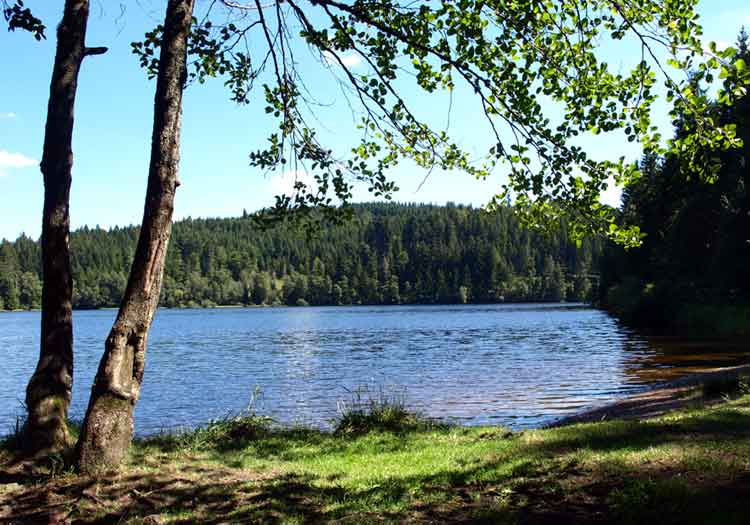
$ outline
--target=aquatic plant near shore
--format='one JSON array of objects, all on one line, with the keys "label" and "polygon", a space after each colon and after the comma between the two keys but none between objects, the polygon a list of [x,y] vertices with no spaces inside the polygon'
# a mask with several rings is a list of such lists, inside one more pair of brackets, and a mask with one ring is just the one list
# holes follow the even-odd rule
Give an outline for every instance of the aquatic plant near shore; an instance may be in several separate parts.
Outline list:
[{"label": "aquatic plant near shore", "polygon": [[361,434],[373,431],[381,431],[398,432],[410,430],[428,429],[448,426],[447,423],[426,417],[425,415],[407,408],[405,389],[388,389],[381,385],[374,391],[366,386],[361,386],[350,392],[350,399],[339,401],[337,407],[340,415],[334,422],[334,434]]},{"label": "aquatic plant near shore", "polygon": [[204,426],[200,426],[194,429],[175,433],[167,432],[146,438],[144,442],[167,447],[174,450],[195,452],[214,448],[221,449],[257,439],[268,433],[274,421],[271,417],[257,414],[256,405],[262,397],[262,390],[257,386],[253,392],[246,408],[237,413],[227,415],[221,418],[211,420]]}]

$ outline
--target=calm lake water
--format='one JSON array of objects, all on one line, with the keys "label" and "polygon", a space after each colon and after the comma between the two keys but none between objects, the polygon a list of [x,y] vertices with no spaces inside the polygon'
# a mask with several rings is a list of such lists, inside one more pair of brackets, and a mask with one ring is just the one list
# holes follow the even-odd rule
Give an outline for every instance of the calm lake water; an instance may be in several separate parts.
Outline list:
[{"label": "calm lake water", "polygon": [[[142,395],[136,413],[136,433],[145,434],[176,427],[192,427],[245,408],[257,386],[263,391],[255,409],[283,423],[298,423],[326,427],[337,414],[338,402],[351,399],[351,392],[361,387],[404,396],[408,405],[434,417],[447,418],[466,424],[497,424],[517,428],[537,427],[585,407],[607,403],[653,383],[710,367],[750,361],[744,347],[645,338],[621,326],[609,314],[581,305],[535,305],[346,307],[249,309],[159,310],[151,332]],[[38,352],[39,313],[0,313],[0,353],[3,372],[0,376],[0,435],[10,430],[21,411],[25,386],[36,363]],[[105,339],[116,311],[76,311],[75,318],[76,371],[71,417],[82,418]]]}]

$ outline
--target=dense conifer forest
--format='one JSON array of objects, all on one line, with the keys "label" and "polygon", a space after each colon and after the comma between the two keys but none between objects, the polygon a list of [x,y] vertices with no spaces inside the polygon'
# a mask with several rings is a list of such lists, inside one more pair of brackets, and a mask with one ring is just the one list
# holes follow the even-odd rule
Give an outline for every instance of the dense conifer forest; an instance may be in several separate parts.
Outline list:
[{"label": "dense conifer forest", "polygon": [[[308,305],[431,303],[469,303],[535,301],[588,300],[596,283],[597,264],[602,250],[602,241],[584,241],[579,248],[569,239],[564,227],[547,237],[522,228],[509,207],[490,214],[470,207],[372,203],[354,205],[354,218],[341,225],[327,227],[310,236],[296,228],[283,225],[263,231],[249,216],[223,219],[188,219],[176,222],[169,252],[161,304],[168,307],[230,305]],[[74,278],[74,308],[117,307],[124,289],[138,233],[135,227],[104,229],[84,227],[71,235]],[[38,309],[41,299],[39,243],[23,235],[14,242],[0,243],[0,309]]]},{"label": "dense conifer forest", "polygon": [[[750,131],[750,94],[745,94],[711,106],[718,122],[735,126],[737,136],[744,141],[741,148],[724,151],[708,151],[708,160],[716,169],[713,176],[697,177],[689,173],[675,155],[645,154],[640,163],[641,178],[625,189],[622,201],[622,222],[639,226],[645,235],[643,243],[639,248],[627,251],[614,246],[608,246],[602,264],[602,301],[625,320],[644,327],[662,331],[677,324],[680,331],[705,322],[706,332],[716,335],[719,323],[736,325],[727,328],[726,333],[746,333],[750,314],[746,307],[750,302]],[[736,42],[736,63],[750,64],[750,38],[743,28]],[[680,118],[674,121],[676,139],[688,135],[696,125],[691,119]],[[725,81],[728,94],[733,80],[730,76]]]}]

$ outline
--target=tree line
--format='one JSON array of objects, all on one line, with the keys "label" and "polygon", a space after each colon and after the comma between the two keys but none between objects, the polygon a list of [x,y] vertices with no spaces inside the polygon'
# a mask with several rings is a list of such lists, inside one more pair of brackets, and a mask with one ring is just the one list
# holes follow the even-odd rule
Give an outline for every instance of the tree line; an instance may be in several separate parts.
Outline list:
[{"label": "tree line", "polygon": [[[521,227],[511,208],[503,207],[491,213],[459,205],[437,206],[418,204],[373,203],[353,205],[353,219],[310,236],[288,224],[269,229],[259,228],[249,216],[220,219],[188,219],[176,222],[168,253],[160,305],[168,307],[204,307],[218,305],[324,305],[430,303],[482,303],[495,302],[589,300],[603,242],[588,238],[578,245],[572,242],[565,226],[546,236]],[[74,279],[73,306],[79,309],[119,306],[139,232],[136,227],[103,229],[85,227],[71,234],[72,267]],[[41,299],[40,244],[23,235],[15,241],[0,244],[0,309],[39,308]]]}]

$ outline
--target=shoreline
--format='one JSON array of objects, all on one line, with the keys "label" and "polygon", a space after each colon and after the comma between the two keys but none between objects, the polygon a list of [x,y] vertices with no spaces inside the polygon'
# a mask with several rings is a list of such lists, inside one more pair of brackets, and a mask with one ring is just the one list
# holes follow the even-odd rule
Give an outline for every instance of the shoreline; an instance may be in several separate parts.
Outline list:
[{"label": "shoreline", "polygon": [[569,416],[565,416],[541,428],[556,428],[583,423],[593,423],[611,420],[642,420],[655,418],[678,410],[696,405],[709,406],[725,402],[721,392],[717,390],[716,395],[708,395],[703,391],[705,386],[713,384],[720,385],[736,382],[743,376],[750,376],[750,364],[727,367],[719,367],[648,386],[642,391],[628,396],[622,399],[602,406],[587,408]]},{"label": "shoreline", "polygon": [[[292,304],[218,304],[207,306],[196,305],[169,306],[159,305],[158,310],[201,310],[224,309],[251,309],[284,308],[304,309],[309,308],[338,308],[361,307],[406,306],[479,306],[512,305],[543,305],[580,306],[606,311],[590,302],[581,301],[525,300],[520,301],[476,302],[461,303],[457,302],[411,302],[389,303],[363,303],[341,304],[308,304],[304,305]],[[101,306],[90,308],[73,308],[72,312],[106,311],[118,310],[120,306]],[[7,313],[22,313],[26,312],[41,313],[41,308],[29,308],[27,309],[0,309],[0,314]]]}]

